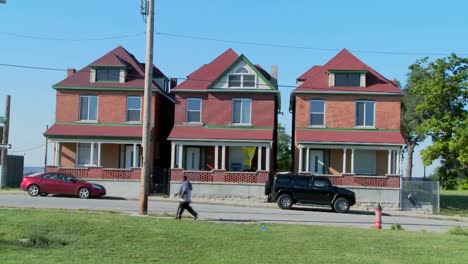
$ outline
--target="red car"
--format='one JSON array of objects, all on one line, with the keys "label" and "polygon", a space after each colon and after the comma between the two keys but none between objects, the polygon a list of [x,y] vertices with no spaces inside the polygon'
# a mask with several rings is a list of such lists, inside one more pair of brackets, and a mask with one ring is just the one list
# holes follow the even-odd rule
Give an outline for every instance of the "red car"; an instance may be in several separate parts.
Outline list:
[{"label": "red car", "polygon": [[20,188],[28,192],[29,195],[34,196],[40,195],[41,196],[46,196],[50,194],[76,195],[80,198],[99,197],[105,195],[106,193],[104,186],[97,184],[87,182],[75,176],[67,174],[45,172],[47,173],[37,173],[26,176],[23,176]]}]

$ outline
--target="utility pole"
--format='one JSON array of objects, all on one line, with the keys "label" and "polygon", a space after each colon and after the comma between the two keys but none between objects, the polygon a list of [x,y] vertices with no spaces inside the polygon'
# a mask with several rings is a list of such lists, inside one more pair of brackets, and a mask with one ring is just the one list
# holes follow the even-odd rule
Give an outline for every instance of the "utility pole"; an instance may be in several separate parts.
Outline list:
[{"label": "utility pole", "polygon": [[[44,165],[44,172],[45,172],[47,165],[48,148],[48,140],[46,136],[45,139],[45,150]],[[48,125],[46,125],[46,132],[48,129]]]},{"label": "utility pole", "polygon": [[[5,117],[3,130],[2,145],[8,145],[9,130],[10,116],[10,99],[11,99],[10,95],[6,96]],[[1,176],[0,189],[6,187],[7,169],[7,165],[8,151],[6,147],[2,147],[1,150],[1,161],[2,167]]]},{"label": "utility pole", "polygon": [[143,126],[142,144],[143,148],[143,165],[141,171],[140,198],[140,215],[147,215],[148,202],[149,186],[150,167],[152,163],[151,160],[151,113],[152,91],[152,81],[153,59],[153,49],[154,17],[154,0],[148,0],[148,9],[146,37],[146,51],[145,74],[144,101]]}]

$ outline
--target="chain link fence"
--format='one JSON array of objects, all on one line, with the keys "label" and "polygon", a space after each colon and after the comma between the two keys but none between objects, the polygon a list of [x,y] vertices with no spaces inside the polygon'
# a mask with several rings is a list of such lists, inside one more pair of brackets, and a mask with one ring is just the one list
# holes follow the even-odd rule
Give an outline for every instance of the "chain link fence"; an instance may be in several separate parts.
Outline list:
[{"label": "chain link fence", "polygon": [[435,181],[413,180],[409,180],[402,177],[401,188],[401,193],[400,202],[401,210],[410,211],[421,211],[429,213],[440,213],[440,203],[439,182]]}]

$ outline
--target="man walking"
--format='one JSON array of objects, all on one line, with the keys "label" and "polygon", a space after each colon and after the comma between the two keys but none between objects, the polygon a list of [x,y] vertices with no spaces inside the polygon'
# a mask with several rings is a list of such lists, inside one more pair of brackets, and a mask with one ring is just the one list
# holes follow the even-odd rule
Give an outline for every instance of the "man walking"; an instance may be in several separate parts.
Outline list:
[{"label": "man walking", "polygon": [[184,179],[182,183],[178,194],[179,196],[179,204],[176,215],[175,219],[179,219],[180,220],[185,209],[189,210],[190,215],[191,213],[195,221],[198,217],[198,213],[196,213],[190,205],[191,201],[191,197],[192,185],[190,181],[189,182],[186,175],[182,178]]}]

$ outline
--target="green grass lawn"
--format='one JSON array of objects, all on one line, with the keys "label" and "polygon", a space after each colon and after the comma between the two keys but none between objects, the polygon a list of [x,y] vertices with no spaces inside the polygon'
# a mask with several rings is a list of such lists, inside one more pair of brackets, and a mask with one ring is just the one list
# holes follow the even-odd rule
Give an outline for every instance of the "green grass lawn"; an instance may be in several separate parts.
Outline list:
[{"label": "green grass lawn", "polygon": [[468,217],[468,191],[451,191],[445,190],[440,192],[440,213],[446,215],[457,215],[461,216]]},{"label": "green grass lawn", "polygon": [[143,217],[106,213],[74,211],[17,209],[0,209],[0,263],[190,263],[240,263],[244,264],[257,263],[465,263],[468,258],[468,236],[404,231],[364,229],[272,224],[263,229],[261,224],[233,224],[196,221],[185,219],[181,221],[151,217]]}]

